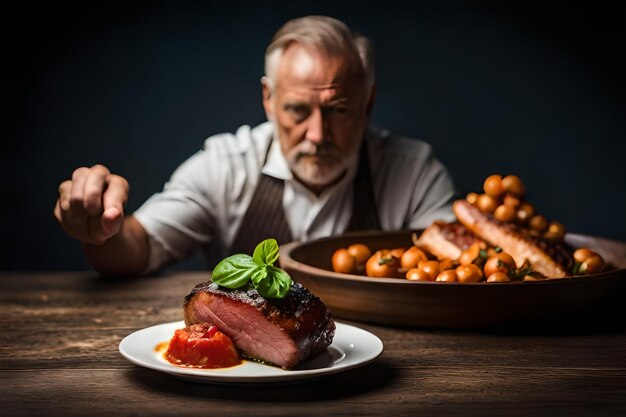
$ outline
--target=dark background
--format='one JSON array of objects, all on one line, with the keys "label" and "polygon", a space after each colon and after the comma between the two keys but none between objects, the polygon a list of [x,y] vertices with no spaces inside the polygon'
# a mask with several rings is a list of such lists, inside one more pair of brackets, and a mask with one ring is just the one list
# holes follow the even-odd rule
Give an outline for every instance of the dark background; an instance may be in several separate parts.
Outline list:
[{"label": "dark background", "polygon": [[[451,172],[461,194],[480,189],[486,175],[516,173],[526,182],[529,199],[543,215],[563,222],[570,231],[626,240],[626,170],[624,161],[626,125],[626,68],[621,60],[626,49],[626,8],[619,3],[573,2],[434,2],[361,1],[357,4],[317,1],[306,7],[294,2],[167,2],[91,1],[79,5],[61,2],[42,4],[31,3],[2,10],[3,50],[1,160],[2,188],[0,270],[86,269],[80,244],[65,236],[51,215],[58,186],[77,166],[101,163],[130,180],[131,196],[126,211],[131,212],[153,193],[158,191],[176,166],[201,147],[204,137],[264,121],[259,82],[263,72],[264,48],[280,25],[290,18],[308,14],[326,14],[336,17],[373,39],[377,47],[378,99],[373,118],[375,124],[431,142]],[[194,259],[181,267],[204,267],[200,259]]]}]

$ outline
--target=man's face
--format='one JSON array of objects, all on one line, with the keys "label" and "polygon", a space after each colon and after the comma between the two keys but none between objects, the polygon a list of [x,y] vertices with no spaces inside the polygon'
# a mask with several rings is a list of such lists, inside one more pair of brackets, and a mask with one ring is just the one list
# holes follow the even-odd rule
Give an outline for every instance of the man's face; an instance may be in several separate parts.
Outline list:
[{"label": "man's face", "polygon": [[368,111],[367,102],[369,96],[362,78],[346,76],[352,72],[343,60],[326,56],[318,51],[294,43],[284,51],[276,71],[273,90],[264,82],[264,105],[268,118],[274,122],[282,151],[286,158],[291,170],[297,179],[314,191],[319,192],[341,178],[350,164],[354,161],[359,144],[362,139]]}]

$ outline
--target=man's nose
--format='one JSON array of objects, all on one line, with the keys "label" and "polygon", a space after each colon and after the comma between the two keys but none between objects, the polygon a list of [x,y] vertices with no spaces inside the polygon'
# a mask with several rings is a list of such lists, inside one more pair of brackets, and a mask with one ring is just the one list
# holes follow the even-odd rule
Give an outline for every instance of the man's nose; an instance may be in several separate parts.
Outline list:
[{"label": "man's nose", "polygon": [[326,121],[322,112],[321,109],[314,109],[310,115],[308,119],[308,123],[306,135],[305,139],[316,144],[320,144],[326,140]]}]

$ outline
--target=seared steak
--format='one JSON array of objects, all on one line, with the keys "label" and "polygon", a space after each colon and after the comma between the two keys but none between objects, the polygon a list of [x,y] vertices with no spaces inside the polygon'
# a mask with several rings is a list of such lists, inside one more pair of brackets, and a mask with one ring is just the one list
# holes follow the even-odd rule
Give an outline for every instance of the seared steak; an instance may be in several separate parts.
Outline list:
[{"label": "seared steak", "polygon": [[522,265],[527,259],[531,264],[533,269],[549,278],[559,278],[568,276],[573,264],[572,251],[563,243],[551,243],[537,237],[530,235],[527,231],[512,223],[505,223],[498,220],[489,214],[483,212],[465,200],[458,200],[453,203],[453,210],[458,220],[468,229],[491,245],[500,247],[514,258],[517,265]]},{"label": "seared steak", "polygon": [[330,313],[323,302],[300,284],[294,283],[285,299],[264,299],[255,289],[243,289],[233,290],[221,287],[210,281],[195,286],[190,294],[185,297],[184,316],[186,325],[205,322],[211,323],[232,339],[235,345],[244,356],[279,366],[286,369],[293,367],[302,361],[323,351],[330,345],[334,336],[335,324]]}]

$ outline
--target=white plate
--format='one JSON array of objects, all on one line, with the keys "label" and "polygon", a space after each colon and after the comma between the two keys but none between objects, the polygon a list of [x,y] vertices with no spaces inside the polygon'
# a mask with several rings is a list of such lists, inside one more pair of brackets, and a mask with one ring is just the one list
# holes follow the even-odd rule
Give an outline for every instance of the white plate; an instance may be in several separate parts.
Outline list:
[{"label": "white plate", "polygon": [[245,361],[240,365],[231,368],[211,369],[188,368],[174,365],[165,360],[161,351],[154,350],[159,343],[170,341],[176,329],[184,328],[184,322],[180,321],[153,326],[134,332],[123,339],[119,346],[120,353],[131,362],[140,366],[167,373],[183,379],[206,383],[255,383],[282,382],[319,377],[344,371],[361,366],[371,362],[381,355],[383,348],[382,340],[371,333],[353,326],[336,322],[336,332],[332,343],[325,352],[298,365],[295,369],[287,370],[250,361]]}]

